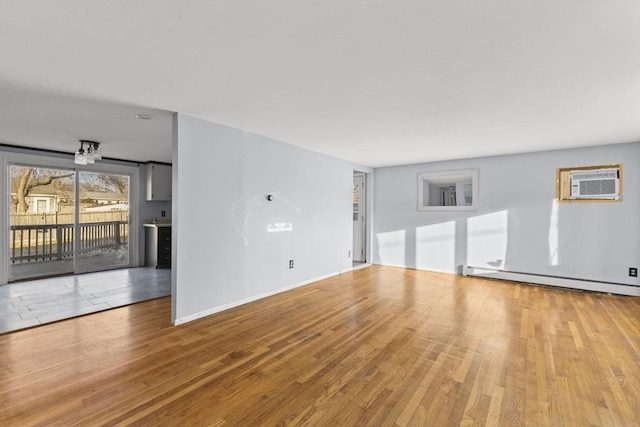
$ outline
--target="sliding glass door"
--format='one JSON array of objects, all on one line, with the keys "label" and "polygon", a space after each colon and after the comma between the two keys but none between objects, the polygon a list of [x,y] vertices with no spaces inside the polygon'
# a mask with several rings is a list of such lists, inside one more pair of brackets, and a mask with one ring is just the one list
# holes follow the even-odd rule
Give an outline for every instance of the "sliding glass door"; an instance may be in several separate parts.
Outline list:
[{"label": "sliding glass door", "polygon": [[129,265],[129,177],[125,175],[120,175],[105,173],[80,171],[78,179],[79,193],[77,238],[76,247],[76,272],[97,271]]},{"label": "sliding glass door", "polygon": [[131,265],[130,248],[130,175],[117,174],[31,165],[9,165],[9,191],[8,280],[13,281],[38,277],[103,270]]},{"label": "sliding glass door", "polygon": [[11,165],[9,169],[9,240],[9,280],[17,280],[41,276],[69,273],[74,272],[74,235],[75,213],[75,182],[76,174],[74,170],[29,166]]}]

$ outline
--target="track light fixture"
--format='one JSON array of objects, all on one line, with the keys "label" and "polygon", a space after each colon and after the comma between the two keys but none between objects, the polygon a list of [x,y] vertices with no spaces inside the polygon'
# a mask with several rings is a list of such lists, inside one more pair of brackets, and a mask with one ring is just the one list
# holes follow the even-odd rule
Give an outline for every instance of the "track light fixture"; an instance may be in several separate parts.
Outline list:
[{"label": "track light fixture", "polygon": [[[101,159],[102,155],[99,142],[92,141],[88,140],[79,140],[81,146],[75,154],[74,162],[81,165],[92,164],[97,160]],[[84,148],[86,143],[86,149]]]}]

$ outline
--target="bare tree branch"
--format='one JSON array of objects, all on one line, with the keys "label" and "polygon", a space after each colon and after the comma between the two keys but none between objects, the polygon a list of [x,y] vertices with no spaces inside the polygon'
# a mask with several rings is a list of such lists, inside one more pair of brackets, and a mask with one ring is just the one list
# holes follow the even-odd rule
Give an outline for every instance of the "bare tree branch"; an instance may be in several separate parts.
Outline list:
[{"label": "bare tree branch", "polygon": [[41,176],[35,176],[35,168],[25,167],[22,171],[17,190],[17,197],[18,211],[25,213],[28,211],[29,205],[27,202],[27,198],[31,193],[34,188],[51,184],[54,180],[58,180],[73,176],[73,172],[60,175],[53,175],[51,174],[40,177]]}]

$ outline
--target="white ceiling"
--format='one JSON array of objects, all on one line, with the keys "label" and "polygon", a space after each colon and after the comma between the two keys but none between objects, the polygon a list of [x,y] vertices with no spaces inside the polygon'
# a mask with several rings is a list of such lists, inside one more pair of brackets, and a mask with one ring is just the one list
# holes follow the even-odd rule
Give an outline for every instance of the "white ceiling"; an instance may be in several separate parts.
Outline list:
[{"label": "white ceiling", "polygon": [[[603,144],[640,141],[640,1],[596,1],[236,1],[0,1],[0,142],[73,152],[79,139],[101,140],[106,156],[137,160],[171,161],[171,113],[177,111],[267,136],[372,167]],[[153,114],[152,121],[135,120],[135,113]]]}]

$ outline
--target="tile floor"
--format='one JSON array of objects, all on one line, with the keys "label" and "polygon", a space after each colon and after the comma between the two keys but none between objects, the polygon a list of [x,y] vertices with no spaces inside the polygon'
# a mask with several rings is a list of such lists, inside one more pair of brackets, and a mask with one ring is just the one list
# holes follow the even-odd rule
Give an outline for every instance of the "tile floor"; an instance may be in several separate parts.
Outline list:
[{"label": "tile floor", "polygon": [[141,267],[43,279],[17,283],[0,286],[0,333],[12,331],[130,304],[142,301],[170,295],[171,291],[171,270]]}]

